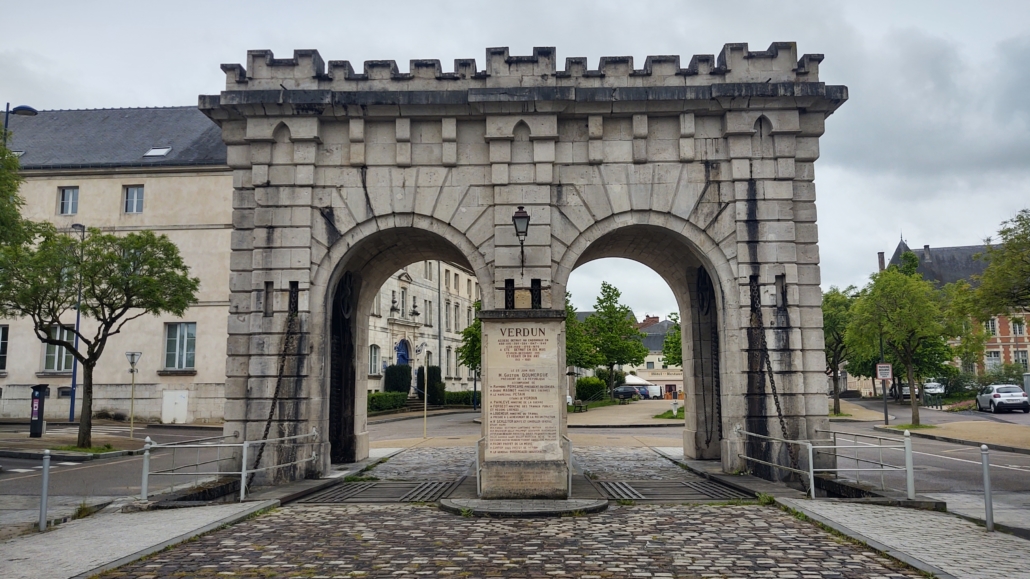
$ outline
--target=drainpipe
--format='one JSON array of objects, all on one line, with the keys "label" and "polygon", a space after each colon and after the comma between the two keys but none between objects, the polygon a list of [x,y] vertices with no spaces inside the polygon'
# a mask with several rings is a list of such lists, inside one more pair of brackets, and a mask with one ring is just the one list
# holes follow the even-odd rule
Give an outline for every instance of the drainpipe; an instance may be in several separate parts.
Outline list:
[{"label": "drainpipe", "polygon": [[[438,338],[438,366],[443,369],[443,365],[439,360],[441,356],[445,355],[443,342],[444,338],[443,334],[444,330],[443,306],[442,285],[442,262],[438,260],[438,268],[437,283],[438,281],[437,295],[438,317],[437,315]],[[428,369],[427,371],[427,385],[428,383]]]}]

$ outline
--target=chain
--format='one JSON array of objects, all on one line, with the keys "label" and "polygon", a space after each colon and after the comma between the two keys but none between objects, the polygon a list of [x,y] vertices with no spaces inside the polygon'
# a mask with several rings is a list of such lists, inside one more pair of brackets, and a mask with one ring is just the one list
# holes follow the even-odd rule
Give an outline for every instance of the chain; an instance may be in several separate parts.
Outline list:
[{"label": "chain", "polygon": [[[781,406],[775,382],[771,360],[768,350],[761,305],[759,285],[757,276],[752,276],[750,280],[750,289],[752,320],[752,328],[758,329],[760,340],[760,353],[763,358],[766,369],[783,438],[789,440],[788,430]],[[792,468],[796,471],[800,470],[799,463],[795,450],[791,444],[786,444]]]}]

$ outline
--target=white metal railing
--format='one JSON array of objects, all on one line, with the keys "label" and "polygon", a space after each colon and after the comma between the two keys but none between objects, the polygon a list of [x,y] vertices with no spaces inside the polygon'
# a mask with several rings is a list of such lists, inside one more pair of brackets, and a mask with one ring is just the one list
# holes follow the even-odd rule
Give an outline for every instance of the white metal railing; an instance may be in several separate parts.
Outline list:
[{"label": "white metal railing", "polygon": [[[914,478],[912,466],[911,436],[906,430],[903,439],[831,430],[816,429],[816,433],[832,435],[833,445],[830,449],[835,459],[843,459],[855,461],[856,466],[860,467],[863,463],[875,466],[879,468],[838,468],[832,470],[839,472],[855,472],[856,483],[861,483],[862,472],[879,472],[881,490],[886,490],[885,481],[885,474],[889,471],[906,471],[906,488],[909,499],[914,499]],[[894,450],[902,450],[905,454],[905,466],[899,466],[884,462],[883,449]],[[877,459],[860,457],[863,450],[868,451],[873,450],[877,451]],[[839,444],[839,437],[850,437],[851,445]],[[837,453],[838,449],[854,449],[854,455],[849,457],[847,453]],[[876,442],[864,442],[871,439]]]},{"label": "white metal railing", "polygon": [[[240,476],[240,487],[240,501],[245,499],[248,485],[247,476],[258,472],[287,467],[314,461],[317,457],[317,451],[307,458],[291,462],[261,467],[255,464],[253,468],[248,468],[249,452],[251,448],[267,445],[281,445],[302,446],[317,442],[317,429],[313,428],[311,432],[306,434],[262,440],[243,441],[239,443],[215,442],[239,438],[239,431],[231,435],[162,444],[154,443],[148,436],[145,440],[140,498],[145,501],[148,497],[149,476],[192,476],[195,484],[200,482],[200,477]],[[150,471],[151,451],[171,450],[172,464],[169,468],[154,471]],[[236,470],[222,471],[217,465],[223,461],[234,458],[235,449],[240,449],[240,468]],[[184,449],[196,449],[196,457],[194,461],[177,465],[176,452]],[[205,450],[215,450],[215,458],[202,457],[201,453]],[[215,464],[215,470],[202,471],[201,466]],[[233,449],[232,453],[225,457],[222,456],[222,449]],[[287,442],[301,440],[311,438],[314,442]]]},{"label": "white metal railing", "polygon": [[[821,430],[815,432],[834,435],[832,439],[822,440],[791,440],[748,432],[737,427],[736,431],[744,436],[784,444],[795,445],[807,453],[807,468],[797,468],[763,460],[738,453],[738,457],[748,462],[760,464],[808,477],[810,497],[816,499],[815,474],[822,472],[838,473],[845,472],[863,472],[876,471],[881,473],[881,485],[884,471],[906,471],[907,496],[909,500],[915,500],[915,494],[912,461],[911,438],[909,432],[905,431],[903,440],[867,435],[855,435],[851,433]],[[858,468],[815,468],[815,452],[831,454],[836,458],[844,458],[856,461]],[[901,467],[884,462],[882,458],[882,449],[903,449],[905,454],[905,466]],[[858,457],[859,449],[869,450],[880,447],[879,460]],[[854,443],[850,445],[838,443],[837,435],[855,436]],[[856,449],[855,457],[847,456],[841,457],[837,451],[843,449]],[[858,438],[878,439],[878,444],[858,442]],[[861,468],[862,462],[876,465],[880,468]],[[901,445],[884,445],[883,441],[897,442]]]}]

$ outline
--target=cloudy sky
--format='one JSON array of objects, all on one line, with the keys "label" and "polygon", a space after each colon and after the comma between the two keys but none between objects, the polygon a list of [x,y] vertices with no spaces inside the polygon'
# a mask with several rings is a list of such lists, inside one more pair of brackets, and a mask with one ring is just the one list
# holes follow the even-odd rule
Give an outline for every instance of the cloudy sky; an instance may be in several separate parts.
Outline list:
[{"label": "cloudy sky", "polygon": [[[218,64],[244,62],[247,49],[268,48],[285,57],[297,48],[317,48],[325,60],[396,59],[403,71],[411,58],[438,58],[447,66],[454,58],[475,58],[481,68],[486,47],[510,46],[512,54],[529,54],[533,46],[556,46],[560,63],[568,56],[587,56],[592,67],[604,55],[632,55],[640,66],[648,54],[717,54],[725,42],[746,42],[759,51],[774,41],[797,41],[799,53],[824,53],[820,80],[849,86],[850,100],[828,120],[816,173],[824,287],[863,283],[876,265],[876,251],[892,252],[902,234],[912,247],[978,244],[1001,224],[1030,202],[1030,2],[908,1],[635,1],[401,2],[206,1],[130,2],[60,2],[37,0],[12,12],[13,0],[3,0],[3,33],[0,37],[0,100],[45,109],[195,105],[197,94],[216,94],[225,84]],[[672,293],[651,270],[623,260],[601,260],[577,270],[570,285],[577,307],[590,310],[602,279],[614,280],[637,315],[674,311]]]}]

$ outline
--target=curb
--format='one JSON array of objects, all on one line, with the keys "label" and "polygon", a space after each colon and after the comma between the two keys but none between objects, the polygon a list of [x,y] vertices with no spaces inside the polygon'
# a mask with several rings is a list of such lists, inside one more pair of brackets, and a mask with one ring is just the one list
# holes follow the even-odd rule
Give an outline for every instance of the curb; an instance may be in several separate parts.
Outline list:
[{"label": "curb", "polygon": [[[62,451],[51,452],[50,456],[52,460],[59,460],[69,462],[83,462],[95,460],[103,460],[117,458],[124,456],[143,455],[144,449],[137,450],[130,450],[114,451],[102,453],[88,453],[58,454]],[[44,456],[43,451],[24,451],[0,450],[0,458],[8,458],[34,460],[42,460]]]},{"label": "curb", "polygon": [[[915,431],[909,431],[912,437],[918,437],[968,446],[978,447],[985,445],[991,450],[1021,454],[1030,455],[1030,449],[974,441],[924,433]],[[898,434],[903,434],[903,431],[892,428],[878,426],[873,429],[882,432],[886,432]]]},{"label": "curb", "polygon": [[270,500],[256,504],[252,507],[173,538],[151,546],[111,562],[101,565],[83,573],[74,576],[69,579],[87,579],[104,572],[127,564],[172,546],[217,529],[223,526],[238,522],[254,514],[280,506],[278,500]]},{"label": "curb", "polygon": [[[387,418],[380,420],[375,420],[369,419],[367,423],[370,425],[376,424],[380,424],[417,419],[422,419],[423,417],[422,413],[410,413],[413,415]],[[429,415],[429,417],[438,416],[443,416],[476,412],[471,410],[455,410],[453,411],[447,411],[439,412]]]},{"label": "curb", "polygon": [[599,429],[603,428],[608,429],[631,428],[662,428],[675,427],[684,428],[684,422],[678,422],[674,424],[636,424],[614,425],[567,425],[567,428],[584,428],[588,429],[592,428]]},{"label": "curb", "polygon": [[[996,531],[1000,531],[1009,534],[1028,540],[1030,540],[1030,529],[1019,527],[1014,527],[994,521],[994,526]],[[985,520],[972,516],[966,515],[952,511],[948,511],[948,513],[976,524],[980,526],[985,526]]]},{"label": "curb", "polygon": [[958,579],[957,577],[904,552],[891,548],[852,530],[845,526],[816,514],[803,507],[787,504],[776,498],[776,504],[782,508],[801,513],[810,519],[818,523],[860,542],[877,551],[900,561],[918,570],[932,574],[939,579]]},{"label": "curb", "polygon": [[471,509],[471,515],[481,517],[504,518],[555,517],[567,516],[575,513],[590,514],[601,512],[608,508],[610,502],[606,499],[588,501],[580,499],[581,504],[557,506],[568,501],[561,500],[500,500],[496,503],[524,503],[529,507],[518,511],[510,510],[499,507],[495,509],[481,504],[494,501],[475,499],[441,499],[439,509],[452,514],[464,516],[463,509]]}]

